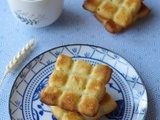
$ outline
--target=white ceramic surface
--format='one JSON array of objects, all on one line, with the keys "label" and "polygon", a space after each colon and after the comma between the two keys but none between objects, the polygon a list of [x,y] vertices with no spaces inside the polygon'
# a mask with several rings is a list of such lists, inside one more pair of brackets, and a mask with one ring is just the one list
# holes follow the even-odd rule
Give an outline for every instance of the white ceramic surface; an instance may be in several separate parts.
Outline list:
[{"label": "white ceramic surface", "polygon": [[16,120],[56,120],[54,116],[51,114],[49,106],[46,105],[40,102],[39,98],[39,93],[47,84],[48,79],[54,68],[54,64],[58,55],[62,53],[72,57],[74,61],[75,60],[80,59],[90,62],[93,66],[98,63],[109,65],[113,69],[113,73],[111,79],[107,85],[107,92],[111,95],[118,105],[117,109],[111,113],[102,117],[101,120],[109,120],[107,119],[116,120],[144,120],[147,111],[148,103],[147,92],[142,81],[140,77],[130,63],[129,63],[124,59],[120,56],[106,49],[94,46],[88,45],[67,45],[63,46],[49,50],[43,53],[32,60],[20,73],[15,81],[11,91],[10,98],[9,102],[10,114],[11,119]]},{"label": "white ceramic surface", "polygon": [[15,18],[20,22],[28,26],[35,27],[44,27],[49,25],[56,21],[59,17],[61,15],[64,3],[64,0],[8,0],[8,3],[10,7],[10,9]]}]

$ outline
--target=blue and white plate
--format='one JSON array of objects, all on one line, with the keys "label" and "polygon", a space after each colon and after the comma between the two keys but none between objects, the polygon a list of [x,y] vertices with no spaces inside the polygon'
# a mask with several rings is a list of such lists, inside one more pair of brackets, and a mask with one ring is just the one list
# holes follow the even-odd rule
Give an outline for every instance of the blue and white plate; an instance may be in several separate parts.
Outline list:
[{"label": "blue and white plate", "polygon": [[118,55],[106,49],[95,46],[89,45],[68,45],[64,46],[58,47],[47,51],[41,54],[28,63],[24,69],[20,73],[15,81],[10,94],[9,106],[11,119],[16,120],[56,120],[50,111],[50,108],[46,105],[40,102],[39,98],[40,98],[39,94],[42,89],[47,85],[47,81],[50,75],[53,71],[54,67],[53,67],[57,57],[60,54],[64,54],[70,56],[75,60],[80,59],[87,61],[94,65],[98,63],[104,64],[109,66],[113,69],[113,73],[110,81],[107,85],[107,92],[111,95],[118,105],[118,108],[111,113],[102,117],[102,120],[108,119],[117,120],[142,120],[145,118],[148,104],[147,93],[143,83],[140,77],[130,63],[128,63],[125,59]]}]

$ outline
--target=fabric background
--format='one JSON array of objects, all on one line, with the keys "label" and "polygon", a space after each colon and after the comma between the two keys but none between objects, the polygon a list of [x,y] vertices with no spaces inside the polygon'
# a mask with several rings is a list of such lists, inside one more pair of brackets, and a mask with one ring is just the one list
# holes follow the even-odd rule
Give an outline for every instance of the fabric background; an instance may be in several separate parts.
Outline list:
[{"label": "fabric background", "polygon": [[143,19],[139,20],[133,25],[119,34],[111,34],[107,32],[102,24],[96,20],[94,16],[89,12],[82,8],[83,0],[65,0],[64,8],[62,14],[58,20],[50,26],[43,28],[31,28],[23,25],[15,20],[10,11],[8,4],[6,0],[1,0],[0,5],[0,79],[2,79],[5,69],[9,62],[17,53],[30,39],[34,38],[36,43],[28,55],[22,62],[19,67],[10,73],[6,78],[0,90],[0,120],[5,120],[9,119],[8,103],[9,99],[9,95],[13,84],[18,74],[27,63],[35,57],[41,53],[47,50],[58,46],[70,44],[88,44],[95,45],[106,48],[118,54],[123,57],[132,64],[140,75],[145,85],[148,92],[149,105],[148,106],[147,120],[160,120],[160,91],[160,66],[159,68],[160,62],[160,9],[159,11],[160,1],[158,0],[145,0],[144,3],[151,9],[151,13]]}]

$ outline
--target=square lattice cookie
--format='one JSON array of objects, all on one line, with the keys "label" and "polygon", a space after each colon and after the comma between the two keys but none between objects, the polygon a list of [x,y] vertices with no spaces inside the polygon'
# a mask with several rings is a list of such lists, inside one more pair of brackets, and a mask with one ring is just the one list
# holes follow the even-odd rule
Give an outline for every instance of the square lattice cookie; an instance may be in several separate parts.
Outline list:
[{"label": "square lattice cookie", "polygon": [[102,116],[106,114],[108,114],[114,110],[116,109],[117,105],[116,103],[108,93],[105,93],[105,95],[101,102],[100,103],[100,108],[97,115],[94,117],[90,117],[82,115],[76,112],[73,112],[65,110],[57,106],[51,106],[51,111],[55,118],[56,116],[57,120],[97,120]]},{"label": "square lattice cookie", "polygon": [[106,89],[105,86],[109,81],[111,77],[112,71],[112,69],[106,65],[98,64],[94,66],[87,62],[80,60],[73,62],[71,57],[62,54],[58,56],[58,57],[54,67],[55,68],[48,81],[48,86],[43,89],[40,93],[40,101],[44,103],[51,106],[58,106],[63,109],[71,111],[76,111],[80,113],[81,114],[88,116],[95,116],[97,113],[99,109],[99,103],[103,98],[105,94]]},{"label": "square lattice cookie", "polygon": [[103,23],[104,23],[105,27],[109,32],[114,33],[120,32],[122,28],[125,28],[129,26],[135,22],[136,20],[145,16],[149,13],[149,9],[143,4],[142,0],[85,0],[84,5],[83,3],[83,8],[91,12],[95,15],[97,19]]}]

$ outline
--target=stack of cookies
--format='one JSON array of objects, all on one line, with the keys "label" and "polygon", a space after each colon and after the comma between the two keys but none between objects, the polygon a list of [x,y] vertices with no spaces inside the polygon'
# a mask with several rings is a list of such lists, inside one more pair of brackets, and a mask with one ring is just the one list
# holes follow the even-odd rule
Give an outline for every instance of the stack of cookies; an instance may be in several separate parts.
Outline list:
[{"label": "stack of cookies", "polygon": [[112,99],[112,98],[106,91],[106,85],[109,81],[111,77],[112,71],[110,67],[100,64],[93,66],[89,63],[82,60],[78,60],[74,62],[71,57],[62,54],[60,55],[59,55],[54,66],[54,70],[50,77],[48,81],[48,86],[43,89],[40,93],[40,101],[50,106],[51,106],[51,110],[54,116],[59,120],[96,120],[98,119],[105,114],[107,114],[113,111],[117,106],[116,102]]},{"label": "stack of cookies", "polygon": [[116,33],[120,32],[123,28],[126,28],[132,24],[138,19],[145,17],[149,12],[150,11],[148,7],[143,4],[142,0],[85,0],[83,6],[83,8],[93,13],[98,20],[103,23],[105,27],[108,31],[112,33]]}]

